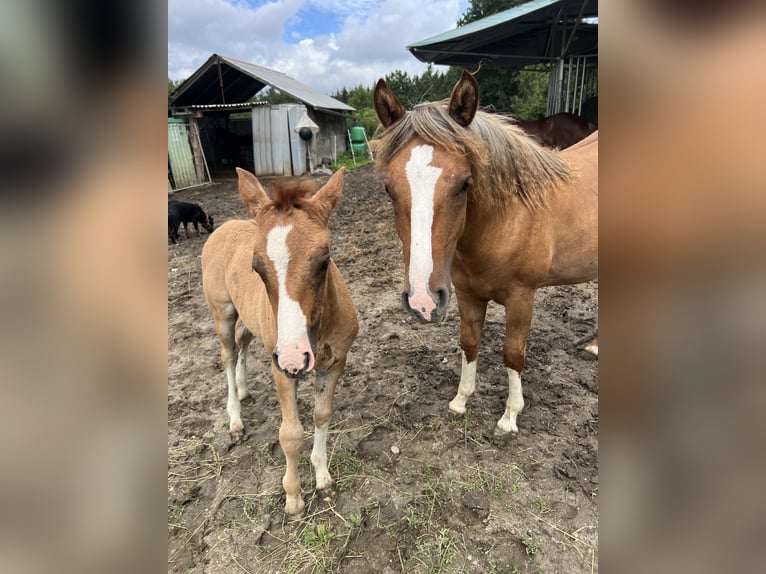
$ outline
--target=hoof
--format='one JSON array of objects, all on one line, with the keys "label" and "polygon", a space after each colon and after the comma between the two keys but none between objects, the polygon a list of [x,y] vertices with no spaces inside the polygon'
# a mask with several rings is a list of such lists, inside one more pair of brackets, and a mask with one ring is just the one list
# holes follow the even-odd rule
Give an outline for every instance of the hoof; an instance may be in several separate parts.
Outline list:
[{"label": "hoof", "polygon": [[449,410],[452,414],[459,415],[464,415],[466,411],[466,407],[464,403],[456,403],[454,398],[448,405]]},{"label": "hoof", "polygon": [[597,358],[598,356],[598,345],[587,345],[584,349],[584,350],[592,355]]},{"label": "hoof", "polygon": [[332,482],[329,486],[321,489],[317,488],[317,495],[325,502],[330,502],[336,499],[337,495],[337,490],[333,488]]},{"label": "hoof", "polygon": [[505,425],[501,426],[498,422],[494,430],[494,437],[505,437],[511,434],[518,434],[518,428],[516,424],[512,423],[511,425],[506,427]]},{"label": "hoof", "polygon": [[236,445],[240,444],[244,439],[244,430],[240,430],[236,431],[230,431],[230,441],[232,445]]},{"label": "hoof", "polygon": [[292,521],[302,518],[304,511],[305,505],[303,501],[302,497],[298,496],[296,501],[290,502],[286,501],[285,508],[284,512],[287,518]]}]

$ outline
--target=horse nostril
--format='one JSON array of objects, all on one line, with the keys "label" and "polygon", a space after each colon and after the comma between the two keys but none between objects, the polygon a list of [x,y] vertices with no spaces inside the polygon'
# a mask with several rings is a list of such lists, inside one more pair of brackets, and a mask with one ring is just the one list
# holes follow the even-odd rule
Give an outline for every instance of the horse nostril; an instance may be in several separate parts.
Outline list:
[{"label": "horse nostril", "polygon": [[441,287],[437,289],[438,305],[438,309],[444,309],[447,305],[449,301],[449,291],[445,288]]},{"label": "horse nostril", "polygon": [[310,357],[308,352],[304,352],[303,355],[304,358],[303,363],[302,370],[307,370],[309,363]]}]

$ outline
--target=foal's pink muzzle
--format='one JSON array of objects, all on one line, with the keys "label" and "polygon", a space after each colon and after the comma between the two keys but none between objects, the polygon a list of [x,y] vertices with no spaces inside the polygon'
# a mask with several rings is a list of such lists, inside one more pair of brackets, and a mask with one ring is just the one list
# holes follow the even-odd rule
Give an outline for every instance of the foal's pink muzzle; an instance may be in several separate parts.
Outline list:
[{"label": "foal's pink muzzle", "polygon": [[308,339],[295,343],[286,344],[282,345],[278,344],[273,353],[272,358],[277,368],[290,378],[299,378],[309,373],[313,370],[315,363],[315,357]]}]

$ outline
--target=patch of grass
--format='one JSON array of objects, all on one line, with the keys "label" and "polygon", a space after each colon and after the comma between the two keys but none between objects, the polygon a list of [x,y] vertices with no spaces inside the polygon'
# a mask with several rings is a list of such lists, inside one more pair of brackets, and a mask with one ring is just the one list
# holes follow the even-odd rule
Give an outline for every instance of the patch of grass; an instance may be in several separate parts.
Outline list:
[{"label": "patch of grass", "polygon": [[458,547],[449,528],[441,528],[435,534],[423,536],[416,541],[416,550],[411,559],[424,567],[426,572],[430,574],[439,574],[447,571],[454,561],[458,553]]},{"label": "patch of grass", "polygon": [[520,539],[522,544],[525,548],[527,555],[532,556],[536,555],[540,550],[540,546],[533,540],[529,537],[524,537]]},{"label": "patch of grass", "polygon": [[354,453],[350,451],[341,451],[331,455],[328,465],[330,472],[337,477],[336,486],[339,492],[344,492],[350,490],[353,486],[353,477],[360,469],[362,465],[361,459]]},{"label": "patch of grass", "polygon": [[542,497],[538,495],[535,499],[530,502],[530,506],[540,514],[543,515],[550,513],[552,510],[550,506]]},{"label": "patch of grass", "polygon": [[473,478],[463,484],[464,490],[469,492],[478,491],[488,495],[499,496],[505,493],[505,481],[489,471],[477,465],[473,469]]},{"label": "patch of grass", "polygon": [[173,504],[168,507],[168,528],[181,528],[179,523],[186,509],[186,506],[178,504]]},{"label": "patch of grass", "polygon": [[315,550],[323,548],[329,545],[330,541],[335,538],[335,534],[328,527],[323,524],[310,524],[300,533],[301,540],[305,548]]},{"label": "patch of grass", "polygon": [[356,154],[355,163],[351,151],[348,151],[338,155],[335,162],[329,166],[333,172],[337,171],[340,167],[345,167],[349,170],[351,170],[373,162],[373,160],[368,153],[360,154]]}]

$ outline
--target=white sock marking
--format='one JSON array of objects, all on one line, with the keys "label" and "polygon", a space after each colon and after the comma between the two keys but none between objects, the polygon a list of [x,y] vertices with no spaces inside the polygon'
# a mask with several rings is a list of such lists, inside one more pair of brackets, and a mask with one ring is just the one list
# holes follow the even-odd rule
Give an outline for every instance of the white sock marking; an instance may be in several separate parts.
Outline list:
[{"label": "white sock marking", "polygon": [[321,490],[327,488],[332,484],[332,479],[327,467],[328,463],[326,448],[329,423],[321,427],[315,426],[315,431],[313,447],[310,459],[315,470],[316,482],[316,489]]},{"label": "white sock marking", "polygon": [[476,384],[477,360],[468,363],[464,351],[462,357],[461,377],[457,393],[453,400],[449,404],[449,410],[457,414],[464,414],[466,409],[466,403],[468,398],[475,392]]},{"label": "white sock marking", "polygon": [[496,433],[501,434],[505,434],[509,432],[519,432],[516,421],[518,414],[522,411],[524,404],[520,374],[513,369],[507,368],[509,383],[509,393],[506,405],[506,409],[504,413],[497,423],[496,429]]}]

